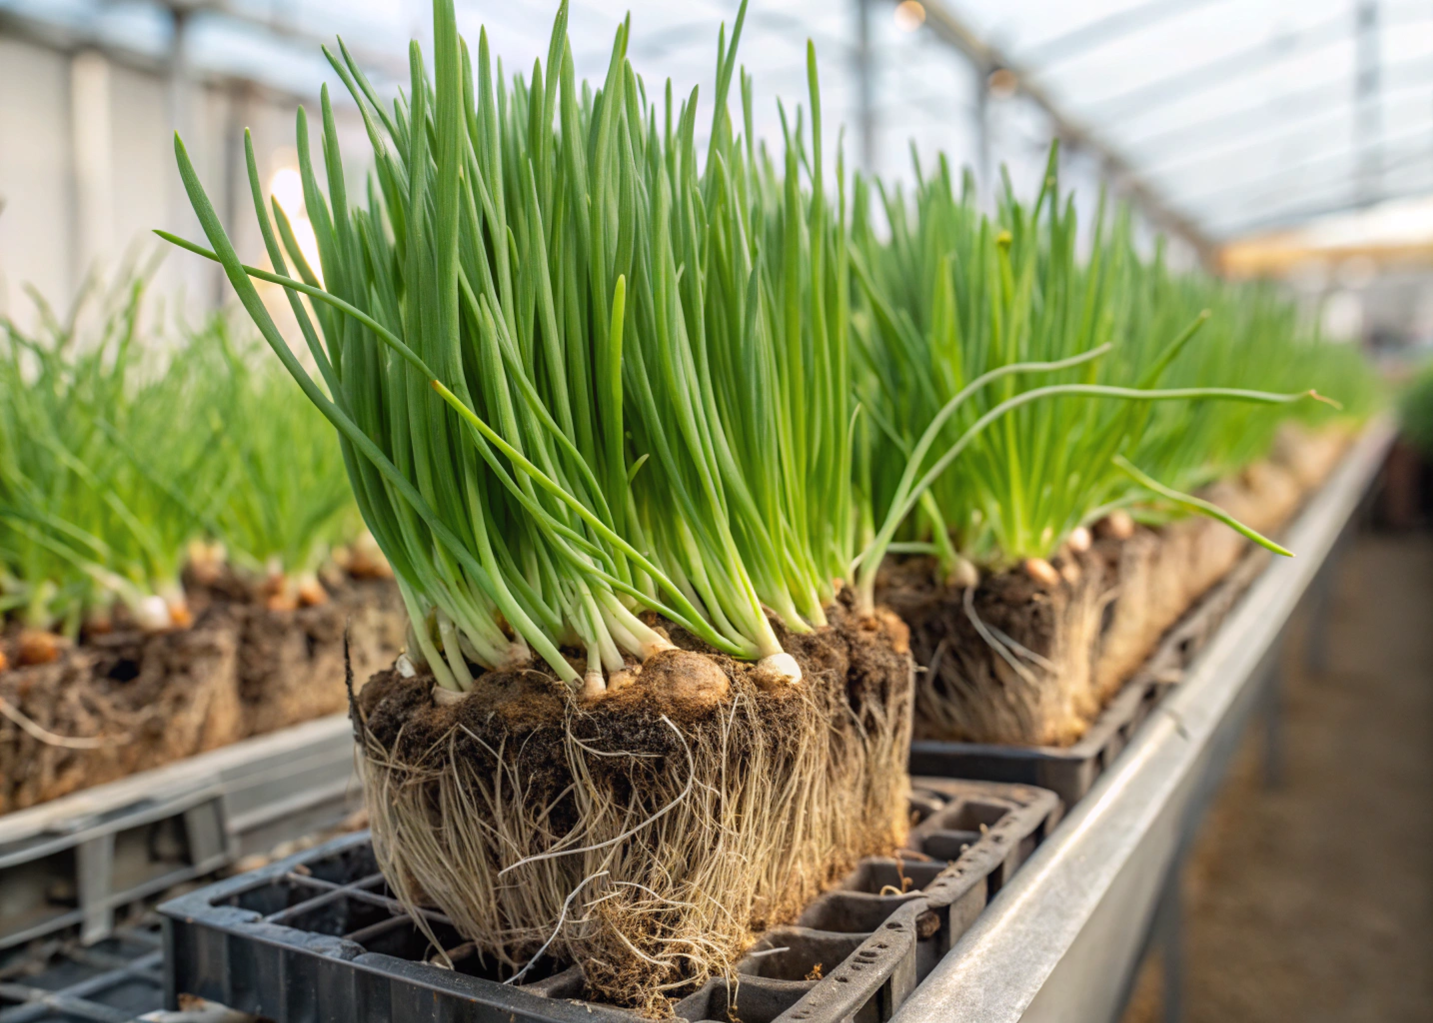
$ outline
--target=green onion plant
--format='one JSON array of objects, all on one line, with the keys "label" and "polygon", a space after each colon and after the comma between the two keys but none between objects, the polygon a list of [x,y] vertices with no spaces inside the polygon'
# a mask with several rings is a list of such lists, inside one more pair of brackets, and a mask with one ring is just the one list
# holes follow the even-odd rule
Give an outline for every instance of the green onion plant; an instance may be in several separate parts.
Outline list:
[{"label": "green onion plant", "polygon": [[1411,378],[1401,391],[1398,404],[1400,424],[1404,435],[1415,447],[1426,455],[1433,456],[1433,361],[1426,361]]},{"label": "green onion plant", "polygon": [[[438,0],[432,75],[415,43],[409,91],[391,104],[382,102],[342,44],[327,56],[364,117],[375,163],[363,196],[349,197],[330,98],[321,96],[322,171],[311,162],[309,120],[301,108],[296,133],[308,216],[316,231],[320,266],[306,262],[283,211],[262,196],[251,141],[245,139],[252,196],[272,271],[242,265],[178,139],[180,173],[213,250],[166,235],[174,243],[219,261],[270,346],[338,432],[359,508],[399,579],[421,653],[442,686],[463,691],[473,682],[468,662],[499,669],[538,656],[563,680],[599,690],[628,663],[669,645],[637,612],[653,609],[718,649],[796,678],[800,670],[778,642],[765,608],[797,632],[817,627],[852,559],[847,250],[839,164],[828,197],[814,52],[808,52],[812,107],[791,120],[778,158],[753,142],[751,81],[741,75],[741,131],[727,111],[745,8],[718,44],[717,92],[706,116],[696,95],[651,97],[626,58],[629,24],[618,29],[606,78],[597,89],[577,83],[561,7],[545,62],[508,81],[481,35],[475,56],[457,34],[451,3]],[[287,288],[317,377],[292,354],[256,293],[254,278]],[[695,145],[698,116],[711,117],[707,152]],[[575,667],[561,647],[581,651]]]},{"label": "green onion plant", "polygon": [[195,542],[223,546],[237,567],[301,575],[314,572],[331,544],[352,538],[359,530],[338,446],[324,420],[301,402],[287,375],[252,366],[221,317],[196,329],[166,330],[161,315],[146,316],[146,275],[138,274],[109,290],[90,289],[62,321],[37,297],[39,327],[29,332],[9,321],[0,323],[0,465],[0,609],[30,627],[75,636],[84,625],[107,626],[118,603],[141,628],[160,629],[187,625],[191,618],[180,573]]},{"label": "green onion plant", "polygon": [[[896,550],[936,554],[945,572],[956,575],[974,563],[998,568],[1051,555],[1079,529],[1110,511],[1150,495],[1218,517],[1278,553],[1289,553],[1212,507],[1154,480],[1177,466],[1176,484],[1188,484],[1209,463],[1211,436],[1229,445],[1248,424],[1273,422],[1269,413],[1312,392],[1290,391],[1297,368],[1252,376],[1229,373],[1229,336],[1256,346],[1259,339],[1229,334],[1213,356],[1198,349],[1211,311],[1171,300],[1183,283],[1169,276],[1158,259],[1146,267],[1134,250],[1127,218],[1100,214],[1090,256],[1077,258],[1074,203],[1060,194],[1054,148],[1036,202],[1023,205],[1014,195],[1008,179],[997,213],[993,217],[980,211],[969,174],[958,183],[942,157],[930,178],[917,165],[914,196],[857,181],[851,235],[860,306],[853,319],[856,377],[864,415],[855,484],[861,496],[863,529]],[[861,567],[861,590],[868,601],[878,565],[866,562]],[[930,479],[929,492],[916,495],[911,484]],[[1231,450],[1216,450],[1221,467],[1235,456]],[[1186,436],[1182,427],[1193,422],[1205,424]]]},{"label": "green onion plant", "polygon": [[144,289],[139,280],[104,297],[97,336],[81,337],[83,299],[68,320],[60,320],[40,301],[41,326],[31,334],[6,321],[0,365],[0,387],[5,394],[0,421],[0,602],[26,626],[75,634],[87,619],[106,620],[117,601],[146,629],[186,623],[187,611],[179,579],[186,543],[200,528],[183,480],[205,480],[206,446],[214,439],[212,433],[179,426],[193,410],[184,371],[146,375],[138,326]]}]

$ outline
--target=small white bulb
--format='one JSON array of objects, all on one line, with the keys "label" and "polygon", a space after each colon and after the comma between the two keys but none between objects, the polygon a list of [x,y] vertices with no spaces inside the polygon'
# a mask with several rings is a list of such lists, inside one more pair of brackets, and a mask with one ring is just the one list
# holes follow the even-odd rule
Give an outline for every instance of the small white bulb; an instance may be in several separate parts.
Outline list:
[{"label": "small white bulb", "polygon": [[757,666],[759,670],[772,672],[792,683],[800,681],[802,677],[802,671],[796,659],[790,654],[786,652],[780,652],[763,657],[759,660]]},{"label": "small white bulb", "polygon": [[151,595],[141,599],[133,610],[135,620],[140,629],[146,632],[158,632],[171,628],[172,622],[169,606],[165,599],[157,595]]},{"label": "small white bulb", "polygon": [[583,702],[594,700],[606,693],[608,688],[601,670],[585,672],[583,683],[579,692],[579,697]]},{"label": "small white bulb", "polygon": [[435,684],[431,690],[434,703],[440,706],[447,706],[460,702],[466,694],[462,692],[454,690]]}]

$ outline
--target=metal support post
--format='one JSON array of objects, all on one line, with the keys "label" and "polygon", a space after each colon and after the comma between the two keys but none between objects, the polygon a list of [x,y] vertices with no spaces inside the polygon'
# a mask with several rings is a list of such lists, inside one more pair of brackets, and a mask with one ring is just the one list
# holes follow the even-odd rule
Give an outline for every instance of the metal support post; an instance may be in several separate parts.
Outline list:
[{"label": "metal support post", "polygon": [[1373,202],[1382,192],[1381,150],[1383,130],[1381,104],[1381,62],[1378,0],[1362,0],[1357,10],[1355,102],[1357,114],[1354,120],[1355,142],[1359,150],[1358,191],[1363,203]]},{"label": "metal support post", "polygon": [[871,40],[871,6],[875,0],[855,0],[857,21],[857,46],[855,52],[855,68],[858,91],[858,118],[859,150],[862,170],[868,174],[875,173],[877,148],[874,89],[875,61]]}]

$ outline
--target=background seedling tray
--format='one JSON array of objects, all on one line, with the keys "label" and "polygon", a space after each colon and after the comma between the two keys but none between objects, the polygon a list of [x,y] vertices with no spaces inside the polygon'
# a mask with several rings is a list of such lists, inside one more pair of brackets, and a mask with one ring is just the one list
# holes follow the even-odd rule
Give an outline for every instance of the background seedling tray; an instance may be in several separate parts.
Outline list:
[{"label": "background seedling tray", "polygon": [[331,825],[360,804],[361,791],[354,775],[352,729],[345,715],[335,715],[235,744],[0,817],[0,951],[49,935],[76,929],[85,941],[96,942],[111,933],[117,909],[156,897],[178,884],[205,876],[250,853],[257,853]]},{"label": "background seedling tray", "polygon": [[101,1023],[126,1023],[162,1007],[163,979],[160,924],[153,918],[144,924],[123,928],[113,936],[87,948],[76,942],[50,942],[49,947],[29,950],[26,955],[12,955],[9,961],[0,960],[0,1023],[75,1023],[92,1020]]}]

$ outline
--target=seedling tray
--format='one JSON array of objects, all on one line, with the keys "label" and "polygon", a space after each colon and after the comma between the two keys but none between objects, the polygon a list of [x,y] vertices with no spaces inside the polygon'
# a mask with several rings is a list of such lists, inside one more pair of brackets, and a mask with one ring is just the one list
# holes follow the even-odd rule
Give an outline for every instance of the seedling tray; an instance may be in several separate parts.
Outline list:
[{"label": "seedling tray", "polygon": [[[362,1020],[366,1023],[517,1023],[544,1021],[632,1023],[642,1017],[621,1009],[582,1001],[584,983],[580,967],[540,963],[521,984],[505,984],[439,912],[425,912],[452,970],[397,903],[379,872],[369,837],[361,832],[181,897],[159,907],[164,921],[167,1005],[175,1007],[181,994],[197,996],[280,1023]],[[1060,806],[1055,794],[1028,786],[921,778],[914,783],[910,847],[900,858],[864,860],[837,888],[817,898],[794,925],[766,933],[739,966],[732,982],[712,981],[674,1007],[679,1019],[751,1023],[886,1020],[1058,821]]]},{"label": "seedling tray", "polygon": [[157,920],[125,929],[88,948],[76,942],[50,942],[46,947],[0,962],[0,1023],[76,1023],[82,1021],[125,1023],[162,1008],[163,984],[161,933]]},{"label": "seedling tray", "polygon": [[250,853],[262,852],[336,822],[359,803],[360,789],[354,776],[352,730],[346,715],[337,715],[225,747],[0,817],[0,951],[65,931],[78,930],[85,942],[99,941],[111,933],[117,909],[159,896],[175,885],[205,876]]},{"label": "seedling tray", "polygon": [[1183,678],[1184,671],[1268,562],[1268,555],[1260,549],[1250,552],[1167,633],[1150,659],[1122,688],[1080,740],[1068,747],[1007,745],[926,740],[913,741],[909,768],[915,775],[983,779],[1038,786],[1056,792],[1067,809],[1079,801],[1120,754],[1169,689]]}]

